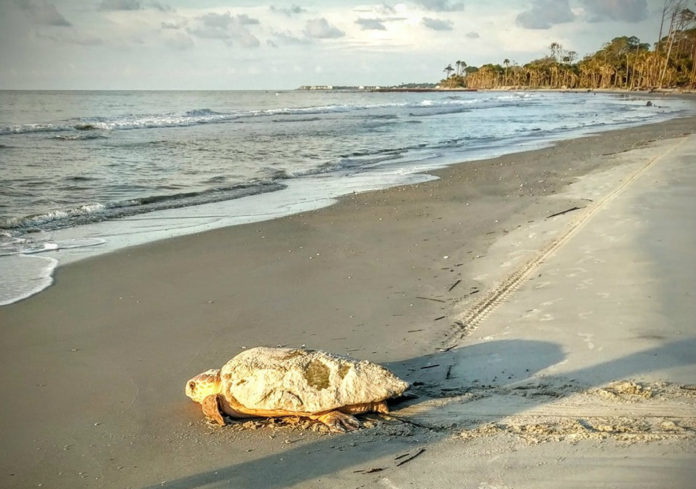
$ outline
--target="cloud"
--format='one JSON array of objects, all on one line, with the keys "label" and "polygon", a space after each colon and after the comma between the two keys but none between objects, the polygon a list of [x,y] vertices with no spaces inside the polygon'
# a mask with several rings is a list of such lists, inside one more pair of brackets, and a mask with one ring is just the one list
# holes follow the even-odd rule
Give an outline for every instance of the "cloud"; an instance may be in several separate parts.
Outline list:
[{"label": "cloud", "polygon": [[176,9],[168,5],[162,3],[157,0],[151,0],[144,4],[141,0],[102,0],[98,7],[99,10],[106,11],[132,11],[141,10],[146,8],[150,8],[164,12],[172,12]]},{"label": "cloud", "polygon": [[102,0],[99,6],[99,10],[110,11],[126,11],[139,10],[143,8],[140,0]]},{"label": "cloud", "polygon": [[44,25],[63,27],[68,27],[72,25],[57,9],[54,4],[49,3],[44,0],[35,1],[25,0],[16,2],[20,9],[24,10],[34,23]]},{"label": "cloud", "polygon": [[558,24],[572,21],[575,17],[568,4],[568,0],[533,0],[529,9],[520,13],[516,19],[516,24],[527,29],[550,29],[554,24]]},{"label": "cloud", "polygon": [[164,29],[169,29],[176,30],[180,29],[184,26],[183,24],[179,24],[175,22],[168,22],[164,21],[166,22],[161,22],[161,28]]},{"label": "cloud", "polygon": [[206,39],[215,39],[226,40],[231,39],[231,35],[226,30],[222,29],[207,29],[201,25],[186,29],[188,33],[199,38]]},{"label": "cloud", "polygon": [[378,8],[380,13],[387,15],[395,14],[397,10],[393,7],[385,3]]},{"label": "cloud", "polygon": [[307,21],[304,32],[306,36],[313,38],[323,39],[338,38],[343,37],[345,33],[329,23],[324,17]]},{"label": "cloud", "polygon": [[588,14],[590,14],[589,19],[590,22],[598,22],[611,20],[628,22],[633,23],[640,22],[648,17],[648,9],[646,0],[581,0]]},{"label": "cloud", "polygon": [[459,11],[464,10],[464,2],[457,2],[450,0],[416,0],[416,2],[428,10],[436,11],[441,12],[446,12]]},{"label": "cloud", "polygon": [[165,44],[171,48],[178,50],[184,50],[192,48],[194,45],[193,39],[185,33],[181,32],[169,32],[165,37]]},{"label": "cloud", "polygon": [[57,42],[67,44],[72,44],[84,46],[96,46],[104,44],[104,42],[101,38],[84,34],[81,34],[72,29],[66,30],[47,32],[36,32],[36,36],[39,38],[46,39],[52,42]]},{"label": "cloud", "polygon": [[307,10],[297,5],[292,5],[289,7],[285,8],[270,6],[271,11],[283,14],[289,16],[301,14],[307,12]]},{"label": "cloud", "polygon": [[260,43],[259,39],[250,32],[245,26],[259,24],[258,20],[245,15],[232,16],[229,12],[223,14],[213,13],[208,13],[195,19],[195,23],[193,27],[187,29],[188,33],[200,38],[213,39],[219,39],[230,45],[237,43],[244,47],[258,47]]},{"label": "cloud", "polygon": [[258,19],[252,18],[245,14],[239,14],[241,15],[237,15],[236,19],[239,24],[244,25],[257,25],[261,23]]},{"label": "cloud", "polygon": [[354,22],[361,26],[361,30],[387,30],[384,24],[384,20],[379,18],[360,18]]},{"label": "cloud", "polygon": [[281,44],[290,45],[304,45],[309,44],[313,41],[305,37],[296,36],[289,32],[274,32],[273,35],[277,41]]},{"label": "cloud", "polygon": [[212,28],[217,28],[224,29],[232,23],[233,19],[230,13],[226,12],[225,14],[208,13],[198,18],[205,26]]},{"label": "cloud", "polygon": [[452,22],[443,20],[424,17],[422,20],[423,25],[428,28],[432,30],[439,31],[450,31],[454,28]]},{"label": "cloud", "polygon": [[305,37],[301,37],[295,36],[289,32],[274,32],[273,35],[276,39],[276,40],[282,44],[291,45],[298,45],[309,44],[313,41]]},{"label": "cloud", "polygon": [[258,19],[252,18],[245,14],[241,14],[233,17],[228,11],[225,14],[209,13],[197,18],[207,27],[218,29],[226,29],[231,26],[257,25],[260,23]]},{"label": "cloud", "polygon": [[158,1],[154,0],[153,0],[147,5],[154,9],[158,10],[162,12],[171,12],[175,11],[175,9],[169,5],[163,4]]},{"label": "cloud", "polygon": [[476,32],[471,31],[473,32],[468,32],[465,36],[470,39],[476,39],[480,38],[480,35]]},{"label": "cloud", "polygon": [[255,48],[259,46],[260,42],[258,38],[249,32],[245,29],[233,33],[233,39],[237,42],[243,47],[248,48]]}]

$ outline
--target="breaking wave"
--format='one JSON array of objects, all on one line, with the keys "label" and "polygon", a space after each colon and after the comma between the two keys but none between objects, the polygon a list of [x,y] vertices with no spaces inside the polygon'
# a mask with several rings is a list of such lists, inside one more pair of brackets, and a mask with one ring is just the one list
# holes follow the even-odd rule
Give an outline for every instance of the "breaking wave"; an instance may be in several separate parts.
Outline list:
[{"label": "breaking wave", "polygon": [[9,231],[25,231],[35,228],[43,230],[50,230],[129,216],[159,210],[184,207],[239,198],[282,189],[286,186],[276,182],[258,182],[198,192],[185,192],[176,194],[147,196],[118,202],[106,203],[87,203],[68,208],[50,211],[45,213],[15,218],[8,218],[0,222],[0,228]]},{"label": "breaking wave", "polygon": [[[286,107],[267,109],[221,112],[206,108],[193,109],[179,113],[131,114],[107,117],[98,116],[60,121],[23,124],[0,127],[0,135],[36,133],[54,133],[71,132],[71,135],[55,136],[59,139],[70,140],[88,139],[103,137],[103,131],[126,130],[192,126],[196,125],[235,122],[262,117],[272,117],[273,122],[291,121],[304,122],[317,120],[315,116],[356,112],[356,117],[362,117],[361,112],[401,107],[410,110],[412,116],[454,113],[479,109],[488,109],[523,103],[527,104],[534,103],[528,94],[465,99],[447,98],[436,100],[425,99],[417,102],[405,103],[359,104],[337,104],[303,107]],[[369,118],[395,118],[394,114],[371,114]]]}]

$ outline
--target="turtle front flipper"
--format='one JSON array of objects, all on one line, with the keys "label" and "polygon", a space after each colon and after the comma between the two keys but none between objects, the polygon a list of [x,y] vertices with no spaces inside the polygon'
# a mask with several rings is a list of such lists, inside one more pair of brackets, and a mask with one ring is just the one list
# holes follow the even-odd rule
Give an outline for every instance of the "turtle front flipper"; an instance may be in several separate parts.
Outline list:
[{"label": "turtle front flipper", "polygon": [[215,395],[210,395],[204,398],[202,402],[201,401],[202,410],[207,419],[212,421],[221,426],[225,425],[224,419],[222,415],[222,411],[220,403],[221,394],[213,394]]},{"label": "turtle front flipper", "polygon": [[353,431],[361,427],[360,422],[354,416],[338,411],[331,411],[324,414],[311,416],[312,419],[319,421],[328,427],[332,432],[340,432]]}]

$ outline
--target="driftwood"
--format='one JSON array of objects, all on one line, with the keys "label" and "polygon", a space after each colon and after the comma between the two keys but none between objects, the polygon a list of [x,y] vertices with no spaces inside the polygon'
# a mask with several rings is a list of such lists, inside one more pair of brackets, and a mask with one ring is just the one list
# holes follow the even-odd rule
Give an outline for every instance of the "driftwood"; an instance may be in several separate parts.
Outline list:
[{"label": "driftwood", "polygon": [[425,450],[425,448],[420,448],[415,454],[409,457],[402,460],[398,463],[397,462],[397,467],[405,464],[411,461],[422,454]]},{"label": "driftwood", "polygon": [[447,302],[446,301],[441,299],[426,297],[420,296],[415,297],[418,299],[425,300],[433,301],[443,303]]},{"label": "driftwood", "polygon": [[581,207],[576,206],[569,209],[559,212],[555,213],[546,217],[548,218],[546,219],[550,218],[565,214],[576,210],[582,209],[582,207]]},{"label": "driftwood", "polygon": [[[425,448],[419,448],[412,456],[409,452],[398,456],[393,460],[398,461],[395,466],[397,467],[401,466],[411,461],[419,456],[425,452]],[[353,471],[353,473],[371,474],[383,471],[387,468],[385,467],[376,467],[368,469],[361,469]]]}]

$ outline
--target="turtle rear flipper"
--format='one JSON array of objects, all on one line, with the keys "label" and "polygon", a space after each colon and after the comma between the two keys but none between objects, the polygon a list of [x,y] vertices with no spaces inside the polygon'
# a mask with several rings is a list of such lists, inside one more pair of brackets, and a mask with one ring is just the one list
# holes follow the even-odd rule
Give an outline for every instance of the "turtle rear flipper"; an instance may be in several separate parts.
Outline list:
[{"label": "turtle rear flipper", "polygon": [[389,409],[386,401],[380,401],[378,402],[373,402],[351,405],[339,408],[339,410],[344,413],[354,415],[367,413],[371,412],[383,414],[389,414]]},{"label": "turtle rear flipper", "polygon": [[331,411],[327,413],[319,415],[311,416],[311,419],[319,421],[328,427],[332,431],[339,432],[353,431],[359,429],[361,425],[358,419],[351,415],[335,410],[337,411]]}]

